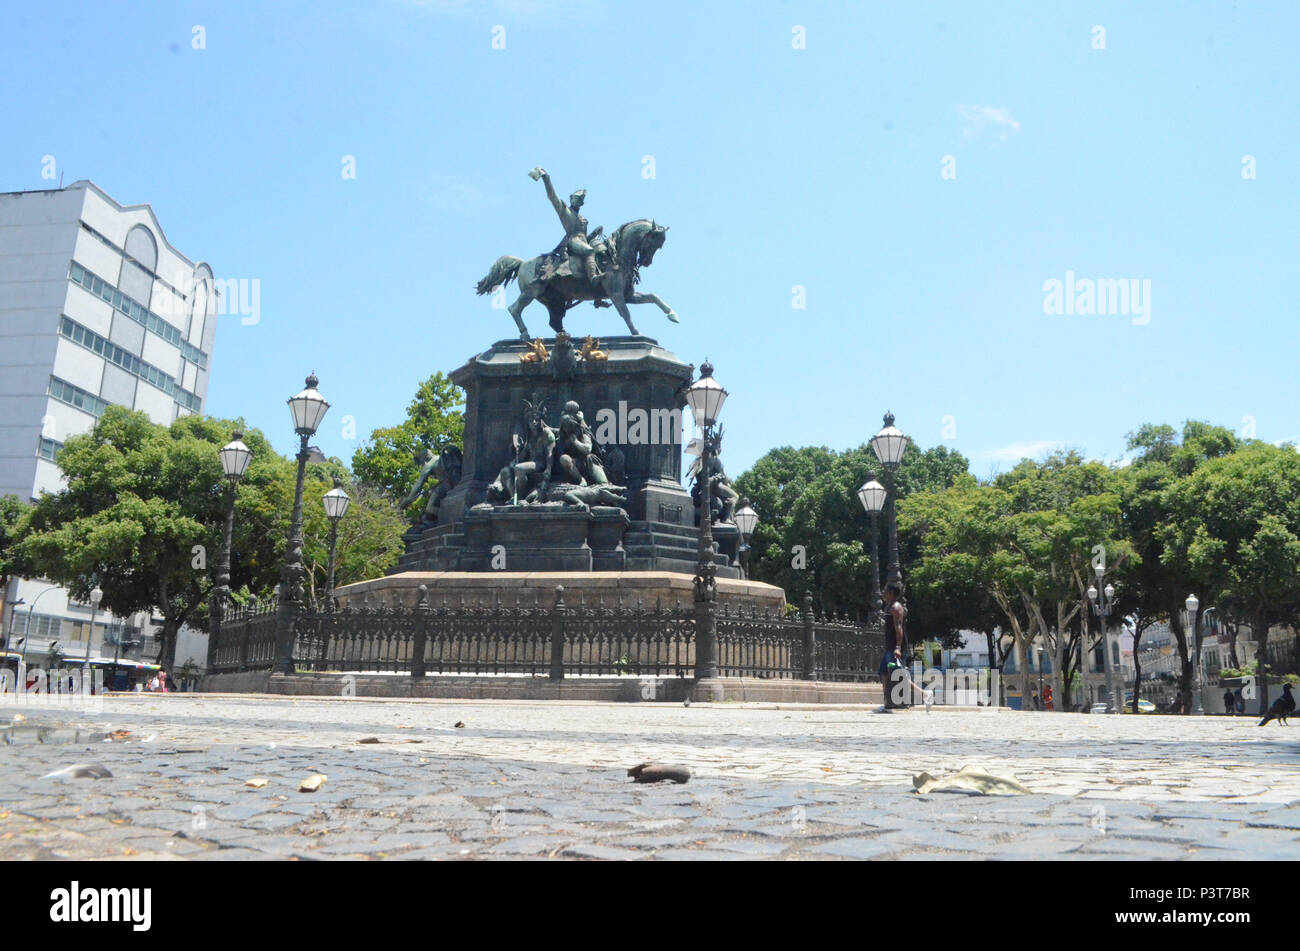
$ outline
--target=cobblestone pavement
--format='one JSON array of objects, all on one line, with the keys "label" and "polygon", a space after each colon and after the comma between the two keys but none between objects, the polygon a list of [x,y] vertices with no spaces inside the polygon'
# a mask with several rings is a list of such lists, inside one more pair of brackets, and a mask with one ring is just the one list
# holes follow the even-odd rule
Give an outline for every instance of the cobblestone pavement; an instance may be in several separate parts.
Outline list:
[{"label": "cobblestone pavement", "polygon": [[[882,715],[870,709],[723,703],[705,705],[172,696],[107,697],[101,713],[29,707],[0,753],[0,858],[326,859],[347,857],[697,859],[806,858],[1300,858],[1300,728],[1258,727],[1249,719],[921,710]],[[968,763],[1016,775],[1034,794],[1006,797],[911,793],[913,774],[953,772]],[[686,784],[636,785],[625,770],[642,761],[688,765],[696,775]],[[113,772],[110,778],[42,778],[55,769],[96,762]],[[328,777],[317,792],[299,792],[299,782],[317,772]],[[259,789],[245,784],[256,776],[269,781]]]}]

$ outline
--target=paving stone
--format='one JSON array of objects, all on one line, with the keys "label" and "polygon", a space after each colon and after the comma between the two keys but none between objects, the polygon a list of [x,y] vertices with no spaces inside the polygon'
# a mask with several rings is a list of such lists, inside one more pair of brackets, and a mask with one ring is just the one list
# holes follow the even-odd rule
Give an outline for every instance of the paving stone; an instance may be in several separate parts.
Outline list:
[{"label": "paving stone", "polygon": [[[752,703],[696,706],[445,701],[336,703],[304,698],[197,698],[181,706],[145,697],[115,700],[112,716],[96,719],[157,742],[65,747],[0,746],[0,810],[30,812],[3,820],[0,858],[119,858],[134,840],[137,856],[167,858],[195,848],[195,858],[340,858],[376,854],[462,859],[532,859],[583,847],[673,858],[858,858],[884,854],[899,858],[1300,858],[1300,772],[1288,747],[1211,718],[1090,718],[1056,714],[911,713],[881,719],[856,708],[777,709]],[[943,773],[969,763],[1015,774],[1036,793],[1017,797],[915,796],[910,778],[923,769]],[[641,759],[686,764],[696,773],[685,786],[632,784],[625,767]],[[55,767],[102,759],[115,771],[112,779],[58,783],[40,778]],[[191,833],[197,815],[220,846],[170,837],[175,830]],[[313,771],[331,777],[317,794],[296,793],[296,783]],[[357,746],[365,735],[425,739],[423,744]],[[257,774],[272,779],[266,790],[248,790],[242,781]],[[57,711],[33,712],[33,720],[58,721]],[[472,730],[450,730],[462,718]]]},{"label": "paving stone", "polygon": [[855,859],[869,859],[888,855],[890,851],[889,845],[876,838],[866,839],[843,839],[810,849],[813,853]]},{"label": "paving stone", "polygon": [[655,852],[653,858],[660,861],[704,861],[715,862],[738,861],[743,860],[747,857],[740,853],[706,849],[702,848],[692,850],[676,848]]},{"label": "paving stone", "polygon": [[577,844],[565,848],[561,853],[566,856],[578,858],[610,860],[636,860],[643,859],[646,855],[636,850],[593,844]]}]

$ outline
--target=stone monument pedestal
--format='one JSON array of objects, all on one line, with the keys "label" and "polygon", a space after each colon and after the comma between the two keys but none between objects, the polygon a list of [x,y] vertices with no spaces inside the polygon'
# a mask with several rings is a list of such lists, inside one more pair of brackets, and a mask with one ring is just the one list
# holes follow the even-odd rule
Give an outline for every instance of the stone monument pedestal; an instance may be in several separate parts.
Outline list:
[{"label": "stone monument pedestal", "polygon": [[[406,550],[393,571],[492,571],[500,569],[502,553],[507,571],[594,572],[636,570],[693,573],[697,562],[694,505],[682,482],[683,389],[691,382],[694,369],[647,336],[618,336],[600,340],[601,358],[582,356],[579,340],[543,338],[549,358],[540,361],[530,346],[518,340],[499,341],[451,373],[451,380],[466,391],[466,406],[462,477],[440,502],[437,524],[415,526],[406,534]],[[566,402],[576,401],[594,437],[609,482],[627,487],[624,507],[594,506],[589,510],[559,504],[482,507],[490,485],[513,459],[512,436],[520,434],[525,401],[544,405],[542,420],[555,429]],[[736,580],[734,525],[714,525],[717,577]]]},{"label": "stone monument pedestal", "polygon": [[463,571],[616,571],[625,568],[626,555],[622,541],[631,518],[619,507],[599,506],[584,510],[557,505],[515,505],[498,507],[476,506],[466,514],[464,522],[465,545],[459,560]]},{"label": "stone monument pedestal", "polygon": [[[505,570],[501,571],[410,571],[340,587],[334,592],[341,606],[362,607],[417,607],[421,584],[427,587],[430,607],[491,604],[498,598],[504,607],[551,607],[554,603],[556,585],[563,585],[565,604],[614,607],[621,603],[630,608],[639,604],[645,610],[653,610],[658,602],[664,609],[678,604],[689,609],[693,598],[693,576],[687,573],[656,571],[604,571],[534,572]],[[731,579],[717,579],[718,605],[778,613],[785,610],[785,595],[781,588],[760,582]]]}]

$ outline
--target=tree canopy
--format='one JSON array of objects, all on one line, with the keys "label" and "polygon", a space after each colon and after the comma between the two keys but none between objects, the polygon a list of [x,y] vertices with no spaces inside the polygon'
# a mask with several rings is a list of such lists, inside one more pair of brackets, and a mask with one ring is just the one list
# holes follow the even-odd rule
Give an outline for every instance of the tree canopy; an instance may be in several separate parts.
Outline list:
[{"label": "tree canopy", "polygon": [[[25,575],[46,577],[69,588],[74,598],[85,600],[96,585],[103,591],[102,607],[119,617],[150,610],[164,617],[160,661],[170,668],[174,661],[176,632],[182,624],[206,627],[207,607],[222,543],[227,487],[217,452],[240,424],[208,417],[186,416],[167,427],[152,423],[145,414],[110,405],[89,433],[69,438],[57,457],[67,485],[59,492],[45,495],[33,505],[13,558],[15,570]],[[284,558],[296,476],[295,462],[278,454],[259,431],[244,429],[244,440],[254,455],[237,489],[230,583],[237,599],[251,593],[268,595],[277,582]],[[339,583],[380,575],[400,553],[401,519],[387,502],[353,488],[354,503],[344,521],[363,536],[340,562]],[[321,562],[328,528],[322,507],[313,503],[346,468],[335,461],[309,465],[304,507],[305,553],[309,567]]]},{"label": "tree canopy", "polygon": [[[914,636],[950,640],[960,630],[983,632],[996,666],[1013,650],[1024,653],[1036,645],[1054,653],[1053,684],[1062,700],[1082,638],[1088,650],[1099,638],[1086,593],[1104,564],[1104,582],[1117,586],[1113,624],[1125,619],[1137,638],[1156,621],[1169,623],[1183,662],[1182,687],[1189,691],[1193,657],[1206,610],[1212,607],[1227,626],[1244,621],[1257,631],[1288,623],[1300,632],[1300,457],[1294,448],[1241,440],[1229,429],[1191,419],[1179,430],[1164,424],[1145,424],[1128,436],[1129,465],[1107,465],[1067,451],[1025,461],[987,481],[976,481],[961,455],[941,447],[925,450],[909,445],[897,475],[899,542]],[[770,451],[736,481],[736,490],[749,497],[762,518],[755,534],[750,576],[784,587],[793,602],[809,591],[831,610],[869,610],[868,520],[853,494],[869,472],[880,470],[869,447],[837,452],[821,447],[781,448]],[[1195,591],[1203,607],[1184,631],[1183,601]],[[878,541],[882,568],[887,559],[887,533],[882,517]]]}]

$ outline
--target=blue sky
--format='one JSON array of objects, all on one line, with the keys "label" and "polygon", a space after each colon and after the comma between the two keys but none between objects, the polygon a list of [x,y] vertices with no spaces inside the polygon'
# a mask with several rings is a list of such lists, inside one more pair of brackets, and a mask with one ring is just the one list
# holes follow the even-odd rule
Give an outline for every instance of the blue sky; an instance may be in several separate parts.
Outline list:
[{"label": "blue sky", "polygon": [[[223,317],[217,334],[208,411],[248,419],[290,452],[294,442],[284,401],[313,369],[332,404],[318,443],[346,460],[373,427],[397,423],[419,380],[515,333],[510,318],[471,290],[499,254],[531,255],[553,247],[562,232],[529,168],[544,165],[563,194],[585,186],[592,225],[650,216],[672,228],[644,283],[682,315],[675,326],[649,306],[633,310],[640,329],[692,364],[710,356],[729,391],[724,460],[735,475],[776,444],[858,446],[877,430],[886,408],[922,447],[945,443],[970,456],[977,476],[1063,443],[1114,461],[1139,423],[1204,418],[1275,441],[1300,437],[1297,329],[1300,114],[1300,7],[1289,3],[679,3],[370,0],[364,3],[8,3],[0,32],[0,191],[42,187],[42,156],[53,155],[66,182],[89,177],[122,203],[150,202],[174,246],[226,277],[260,281],[260,322]],[[1121,315],[1044,314],[1045,281],[1077,278],[1150,281],[1149,322]],[[567,318],[572,331],[610,337],[625,330],[615,313],[582,305]],[[531,330],[547,329],[537,304],[524,312]],[[342,176],[343,156],[355,156],[355,180]],[[1243,178],[1243,156],[1253,156],[1256,178]]]}]

